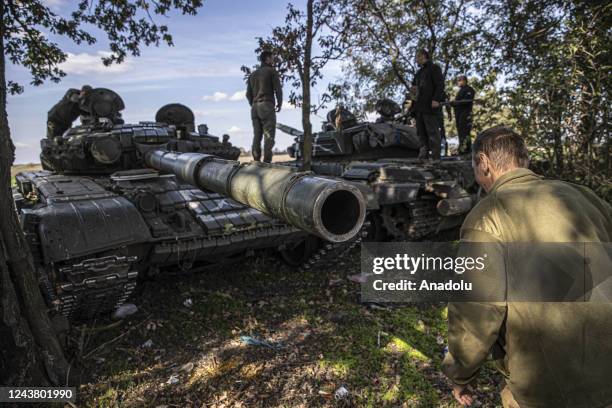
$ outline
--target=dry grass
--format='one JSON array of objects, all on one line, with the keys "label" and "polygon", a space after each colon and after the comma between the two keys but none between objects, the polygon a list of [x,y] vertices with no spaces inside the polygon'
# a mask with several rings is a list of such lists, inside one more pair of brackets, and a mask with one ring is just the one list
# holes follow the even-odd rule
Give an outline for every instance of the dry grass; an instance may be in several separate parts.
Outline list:
[{"label": "dry grass", "polygon": [[[287,154],[280,154],[278,155],[274,155],[273,158],[273,162],[282,162],[294,160]],[[252,156],[250,155],[243,155],[245,156],[240,156],[239,161],[243,163],[252,161]]]},{"label": "dry grass", "polygon": [[26,164],[19,164],[12,166],[11,171],[11,177],[14,177],[17,173],[29,171],[34,171],[41,170],[41,165],[37,163],[30,163]]}]

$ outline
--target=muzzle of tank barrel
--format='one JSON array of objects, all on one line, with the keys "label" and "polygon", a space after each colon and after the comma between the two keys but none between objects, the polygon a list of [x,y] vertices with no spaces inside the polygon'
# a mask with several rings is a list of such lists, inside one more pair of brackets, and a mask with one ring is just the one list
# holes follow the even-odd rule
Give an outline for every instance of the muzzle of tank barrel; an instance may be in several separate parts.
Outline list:
[{"label": "muzzle of tank barrel", "polygon": [[154,150],[145,155],[145,161],[148,166],[163,172],[175,174],[178,178],[192,185],[219,193],[327,240],[334,242],[344,242],[354,237],[361,228],[365,217],[365,201],[359,189],[343,181],[316,176],[306,172],[299,172],[289,167],[256,162],[242,164],[236,161],[223,160],[214,156],[196,153],[179,153],[160,150]]}]

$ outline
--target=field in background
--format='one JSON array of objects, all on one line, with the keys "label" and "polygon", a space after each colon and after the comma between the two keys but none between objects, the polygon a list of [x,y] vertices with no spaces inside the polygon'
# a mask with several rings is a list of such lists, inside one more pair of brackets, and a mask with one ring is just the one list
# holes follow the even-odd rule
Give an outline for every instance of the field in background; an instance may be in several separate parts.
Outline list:
[{"label": "field in background", "polygon": [[11,171],[11,177],[13,178],[16,174],[20,172],[31,171],[36,171],[41,169],[41,168],[40,164],[36,163],[30,163],[26,164],[19,164],[12,166]]}]

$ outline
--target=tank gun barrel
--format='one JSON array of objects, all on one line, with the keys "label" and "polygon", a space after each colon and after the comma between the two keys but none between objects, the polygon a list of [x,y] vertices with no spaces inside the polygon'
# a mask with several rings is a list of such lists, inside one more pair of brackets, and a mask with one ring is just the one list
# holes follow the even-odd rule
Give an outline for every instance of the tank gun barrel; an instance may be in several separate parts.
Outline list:
[{"label": "tank gun barrel", "polygon": [[353,238],[361,228],[365,218],[365,201],[359,189],[343,181],[316,176],[308,172],[300,172],[289,167],[256,162],[242,164],[237,161],[224,160],[211,155],[196,153],[180,153],[161,150],[152,150],[145,157],[145,161],[148,166],[162,172],[172,173],[185,182],[229,197],[237,201],[332,242],[342,242]]},{"label": "tank gun barrel", "polygon": [[301,131],[290,126],[282,124],[283,123],[277,123],[276,126],[279,130],[292,136],[298,137],[303,136],[303,131]]}]

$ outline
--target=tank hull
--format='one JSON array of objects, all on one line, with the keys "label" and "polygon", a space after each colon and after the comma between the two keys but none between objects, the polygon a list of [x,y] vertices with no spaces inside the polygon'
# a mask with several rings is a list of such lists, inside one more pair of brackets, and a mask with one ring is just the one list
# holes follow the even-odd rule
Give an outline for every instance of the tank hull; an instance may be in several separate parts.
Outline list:
[{"label": "tank hull", "polygon": [[18,190],[29,196],[30,200],[16,199],[26,233],[35,257],[42,289],[49,304],[61,314],[73,320],[86,319],[113,310],[127,300],[140,280],[148,277],[189,272],[228,260],[234,255],[266,248],[281,249],[289,243],[303,240],[307,234],[299,229],[221,195],[182,182],[172,175],[160,175],[156,172],[126,171],[109,178],[100,178],[68,176],[43,171],[17,174]]}]

